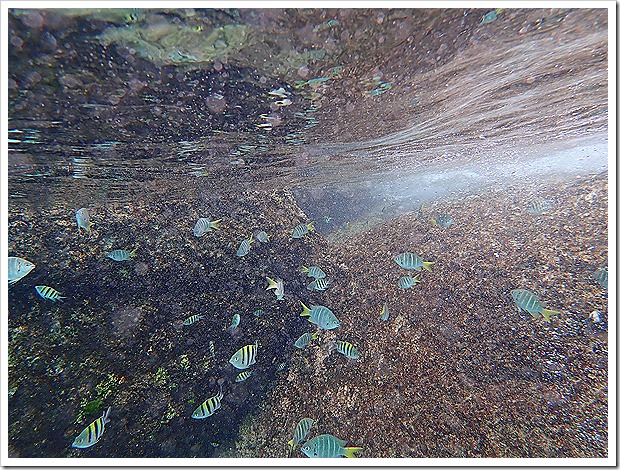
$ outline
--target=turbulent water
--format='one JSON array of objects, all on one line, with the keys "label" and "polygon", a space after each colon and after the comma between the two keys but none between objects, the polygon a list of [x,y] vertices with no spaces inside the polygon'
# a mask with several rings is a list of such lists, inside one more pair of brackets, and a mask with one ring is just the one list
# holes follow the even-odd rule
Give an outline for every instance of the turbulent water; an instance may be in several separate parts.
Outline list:
[{"label": "turbulent water", "polygon": [[[250,296],[240,280],[295,269],[327,242],[293,251],[274,251],[261,263],[240,266],[233,250],[257,224],[281,226],[312,220],[324,239],[339,241],[426,206],[514,187],[535,193],[607,172],[608,23],[605,9],[319,9],[9,10],[7,37],[9,42],[9,255],[29,258],[54,281],[67,283],[53,266],[70,276],[76,291],[82,288],[84,314],[54,311],[50,321],[56,340],[26,340],[35,296],[17,288],[10,293],[9,455],[24,457],[80,456],[69,444],[90,421],[81,416],[85,402],[96,398],[112,408],[116,439],[121,425],[144,440],[158,439],[138,452],[128,444],[107,445],[113,456],[211,457],[228,444],[275,379],[275,372],[264,372],[259,390],[228,389],[229,425],[213,431],[210,447],[186,437],[180,449],[175,436],[185,428],[175,401],[196,404],[217,392],[217,377],[190,368],[189,361],[208,361],[207,353],[198,359],[186,350],[201,342],[199,338],[173,345],[179,318],[209,304],[215,316],[205,334],[212,335]],[[126,404],[134,397],[149,397],[146,383],[168,390],[145,414],[157,425],[145,431],[136,423],[138,408],[124,414],[106,394],[92,391],[111,377]],[[209,260],[206,269],[192,250],[202,249],[190,235],[194,221],[205,212],[222,214],[233,239],[218,234],[220,245],[203,253]],[[63,438],[29,434],[38,422],[31,399],[53,400],[70,394],[67,409],[51,411],[62,426]],[[122,243],[151,250],[151,258],[136,261],[122,276],[101,261],[87,261]],[[83,206],[93,209],[96,230],[109,222],[95,243],[77,248],[74,213]],[[294,341],[297,331],[284,321],[267,334],[273,366],[286,359],[282,335]],[[24,379],[52,384],[43,395],[28,394]],[[143,383],[111,365],[120,356]],[[147,364],[131,364],[132,353],[148,351]],[[209,377],[208,394],[188,383]],[[103,441],[90,449],[92,456],[106,456]],[[109,352],[91,347],[98,337],[108,342]],[[78,362],[78,354],[93,355],[93,367]],[[229,343],[230,334],[217,332],[217,342]],[[65,353],[57,348],[68,341],[75,348]],[[36,368],[52,358],[56,365]],[[96,307],[85,298],[101,298]],[[53,262],[53,249],[63,258]]]}]

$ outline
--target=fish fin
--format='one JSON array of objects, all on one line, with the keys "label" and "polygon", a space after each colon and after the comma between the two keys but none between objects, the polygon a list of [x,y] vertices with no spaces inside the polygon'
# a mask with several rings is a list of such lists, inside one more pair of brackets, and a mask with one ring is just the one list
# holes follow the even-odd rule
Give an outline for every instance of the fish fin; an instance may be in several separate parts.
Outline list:
[{"label": "fish fin", "polygon": [[266,289],[267,290],[278,287],[277,286],[277,282],[271,278],[270,277],[266,277],[267,281],[268,281],[269,285]]},{"label": "fish fin", "polygon": [[345,457],[350,458],[354,458],[356,457],[355,453],[363,449],[360,447],[344,447]]},{"label": "fish fin", "polygon": [[549,322],[550,320],[551,315],[558,315],[562,312],[552,310],[550,309],[542,309],[541,312],[546,322]]},{"label": "fish fin", "polygon": [[220,230],[219,223],[223,219],[219,219],[210,223],[210,227],[214,229]]},{"label": "fish fin", "polygon": [[428,271],[431,271],[430,266],[436,263],[434,262],[423,262],[423,268]]},{"label": "fish fin", "polygon": [[302,304],[303,310],[303,311],[300,316],[309,316],[310,309],[302,302],[299,302]]},{"label": "fish fin", "polygon": [[314,222],[312,221],[308,223],[307,226],[308,231],[315,231]]},{"label": "fish fin", "polygon": [[109,423],[110,421],[109,417],[108,416],[111,410],[111,407],[108,407],[108,408],[104,414],[103,415],[103,420],[105,424]]}]

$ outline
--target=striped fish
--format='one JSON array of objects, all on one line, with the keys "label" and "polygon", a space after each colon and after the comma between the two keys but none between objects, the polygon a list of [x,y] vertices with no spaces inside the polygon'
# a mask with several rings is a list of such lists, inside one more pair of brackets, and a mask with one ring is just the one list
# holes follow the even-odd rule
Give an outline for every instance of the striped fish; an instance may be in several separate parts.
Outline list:
[{"label": "striped fish", "polygon": [[235,379],[235,382],[240,382],[244,381],[251,376],[252,372],[250,371],[244,371],[237,375]]},{"label": "striped fish", "polygon": [[108,416],[112,407],[109,407],[105,413],[99,418],[93,422],[87,427],[77,436],[72,444],[72,447],[79,448],[87,448],[97,443],[100,439],[105,429],[105,424],[110,422]]},{"label": "striped fish", "polygon": [[11,286],[24,277],[35,268],[34,264],[22,258],[16,257],[8,257],[8,264],[7,268],[8,272],[8,282]]},{"label": "striped fish", "polygon": [[286,367],[288,362],[284,361],[280,363],[279,363],[276,369],[278,372],[283,371]]},{"label": "striped fish", "polygon": [[419,275],[418,275],[414,277],[407,276],[400,278],[398,282],[398,286],[404,289],[407,289],[421,282],[419,279]]},{"label": "striped fish", "polygon": [[221,220],[221,219],[216,220],[211,222],[209,218],[199,218],[194,227],[193,231],[193,235],[197,237],[201,237],[205,235],[205,234],[213,229],[219,230],[220,228],[218,224]]},{"label": "striped fish", "polygon": [[314,222],[307,223],[309,224],[302,223],[294,227],[293,231],[292,232],[291,237],[295,239],[303,238],[309,231],[315,231]]},{"label": "striped fish", "polygon": [[256,363],[256,359],[258,343],[254,343],[256,344],[247,345],[241,348],[233,355],[229,361],[235,368],[243,370]]},{"label": "striped fish", "polygon": [[263,315],[264,315],[265,312],[261,309],[258,309],[253,312],[253,314],[254,316],[259,317]]},{"label": "striped fish", "polygon": [[47,286],[40,285],[35,287],[36,291],[42,298],[53,301],[53,302],[60,301],[66,297],[61,296],[59,292],[51,287]]},{"label": "striped fish", "polygon": [[183,321],[183,325],[191,325],[204,318],[204,316],[199,314],[197,314],[189,317]]},{"label": "striped fish", "polygon": [[293,438],[287,442],[290,447],[290,455],[294,450],[297,445],[303,441],[309,432],[314,422],[314,420],[310,418],[304,418],[299,421],[294,431]]},{"label": "striped fish", "polygon": [[315,437],[306,442],[301,449],[306,456],[312,458],[331,458],[342,457],[342,456],[350,458],[355,457],[355,452],[360,451],[361,447],[345,447],[347,442],[328,434],[324,434]]},{"label": "striped fish", "polygon": [[381,312],[381,320],[386,321],[389,319],[389,312],[387,302],[383,305]]},{"label": "striped fish", "polygon": [[529,291],[524,289],[516,289],[511,291],[511,294],[517,306],[518,311],[526,311],[531,314],[533,318],[538,318],[542,314],[546,322],[550,322],[550,315],[559,315],[561,312],[544,308],[544,304],[540,301],[536,295]]},{"label": "striped fish", "polygon": [[528,212],[535,215],[541,215],[552,207],[551,203],[543,199],[536,199],[532,204],[527,210],[527,212]]},{"label": "striped fish", "polygon": [[89,210],[85,208],[82,208],[77,211],[75,215],[78,226],[78,229],[83,229],[87,232],[90,232],[90,227],[94,224],[90,220],[90,215]]},{"label": "striped fish", "polygon": [[216,395],[205,400],[199,407],[195,409],[191,416],[192,418],[197,419],[203,419],[208,417],[214,414],[221,406],[221,401],[223,397],[222,388],[220,383],[219,388],[219,393]]},{"label": "striped fish", "polygon": [[326,307],[318,305],[309,308],[301,302],[303,309],[303,311],[300,316],[309,316],[308,320],[323,329],[328,330],[336,328],[340,326],[339,321],[332,311]]},{"label": "striped fish", "polygon": [[129,259],[135,255],[136,250],[137,252],[137,248],[131,251],[132,252],[125,250],[121,249],[115,250],[109,253],[107,256],[117,262],[124,261]]},{"label": "striped fish", "polygon": [[307,289],[313,291],[311,290],[318,291],[324,291],[331,283],[332,282],[326,279],[316,279],[309,283],[306,287]]},{"label": "striped fish", "polygon": [[264,243],[268,242],[270,237],[269,236],[265,231],[259,231],[255,233],[255,237],[259,242]]},{"label": "striped fish", "polygon": [[215,356],[215,347],[213,341],[209,341],[209,349],[211,357],[214,358]]},{"label": "striped fish", "polygon": [[232,322],[229,328],[230,331],[234,330],[240,323],[240,315],[238,314],[234,314],[232,320]]},{"label": "striped fish", "polygon": [[246,239],[242,241],[236,253],[237,257],[243,257],[247,255],[248,254],[250,250],[251,244],[253,241],[253,236],[251,235],[249,239]]},{"label": "striped fish", "polygon": [[341,353],[346,357],[350,359],[354,359],[355,360],[359,358],[359,353],[357,349],[350,343],[345,341],[336,341],[335,345],[337,352]]},{"label": "striped fish", "polygon": [[597,281],[606,289],[608,289],[608,272],[607,268],[599,268],[593,273],[593,278]]},{"label": "striped fish", "polygon": [[309,266],[311,267],[302,266],[301,268],[301,272],[303,273],[307,273],[308,277],[312,277],[315,279],[322,279],[326,277],[325,273],[320,267],[316,266]]},{"label": "striped fish", "polygon": [[316,339],[317,335],[318,337],[318,332],[317,332],[313,334],[309,333],[305,333],[300,336],[296,341],[294,344],[296,348],[303,349],[309,345],[312,340]]},{"label": "striped fish", "polygon": [[396,263],[404,269],[420,271],[422,267],[423,268],[431,272],[430,266],[436,262],[427,262],[423,261],[421,257],[413,253],[407,252],[398,255],[393,258]]},{"label": "striped fish", "polygon": [[282,279],[278,278],[275,280],[269,277],[266,277],[267,280],[269,285],[266,289],[266,290],[273,289],[276,296],[277,300],[282,300],[284,295],[284,283]]}]

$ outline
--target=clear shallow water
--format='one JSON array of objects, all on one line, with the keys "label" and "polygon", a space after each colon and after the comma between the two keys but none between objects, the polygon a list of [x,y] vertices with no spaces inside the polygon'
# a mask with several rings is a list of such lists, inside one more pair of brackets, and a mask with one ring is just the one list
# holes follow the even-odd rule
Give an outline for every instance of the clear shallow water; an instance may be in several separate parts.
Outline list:
[{"label": "clear shallow water", "polygon": [[[100,323],[112,342],[97,365],[107,372],[119,348],[125,358],[135,349],[153,350],[151,333],[205,302],[186,281],[204,278],[203,257],[193,250],[203,249],[187,236],[201,211],[218,212],[231,222],[228,233],[209,254],[209,277],[220,281],[197,286],[216,297],[217,321],[203,332],[214,336],[217,324],[230,320],[230,310],[256,299],[254,274],[289,269],[290,278],[306,251],[278,252],[250,267],[226,261],[251,224],[272,222],[279,227],[305,220],[302,209],[324,236],[366,220],[366,229],[427,204],[444,202],[501,188],[544,190],[558,183],[607,172],[607,12],[600,10],[507,10],[493,22],[480,24],[485,10],[445,10],[200,10],[93,12],[15,12],[9,19],[9,180],[9,254],[35,253],[51,278],[107,299],[100,310],[82,314],[80,342],[64,359],[70,365],[77,353],[92,354],[88,339],[99,333],[89,322]],[[57,414],[69,434],[40,448],[30,445],[26,429],[36,417],[11,415],[16,452],[23,456],[67,455],[66,441],[77,428],[72,421],[80,399],[99,381],[92,368],[78,371],[68,364],[47,399],[67,389],[77,403]],[[190,351],[195,338],[148,362],[145,377],[162,365],[175,372],[178,388],[161,395],[150,414],[155,418],[167,417],[177,431],[187,425],[177,404],[204,393],[178,364]],[[234,432],[275,379],[265,370],[265,378],[255,390],[228,389],[230,429],[215,430],[218,445]],[[115,243],[138,243],[150,246],[150,258],[121,275],[93,258]],[[186,434],[181,447],[174,432],[157,430],[163,450],[144,448],[138,456],[210,456],[218,446],[202,446]],[[99,218],[96,240],[75,252],[73,213],[78,207],[92,207]],[[17,289],[12,300],[11,327],[19,339],[33,299]],[[294,340],[300,327],[287,324],[274,327],[269,359],[275,365],[286,351],[285,338]],[[289,214],[273,213],[274,200],[290,189],[299,208],[286,205]],[[136,436],[140,434],[141,412],[126,405],[124,418]],[[56,273],[50,243],[62,254],[68,278]],[[34,405],[17,386],[10,408]],[[118,292],[125,275],[141,278],[123,298]],[[283,86],[292,104],[276,105],[282,97],[268,94]],[[117,399],[126,400],[143,382],[136,379]],[[55,320],[70,326],[77,320],[57,309]],[[36,245],[23,229],[34,224],[40,233]],[[214,390],[216,374],[195,373]],[[119,457],[131,452],[121,444],[107,449]],[[84,277],[94,265],[99,273],[96,282]],[[180,299],[169,305],[170,282]],[[301,282],[290,287],[295,294],[306,293]],[[176,266],[181,261],[189,263],[191,273]],[[26,347],[16,339],[14,354]],[[110,330],[109,310],[117,317]],[[232,291],[235,299],[217,296]],[[173,341],[162,333],[161,344]]]}]

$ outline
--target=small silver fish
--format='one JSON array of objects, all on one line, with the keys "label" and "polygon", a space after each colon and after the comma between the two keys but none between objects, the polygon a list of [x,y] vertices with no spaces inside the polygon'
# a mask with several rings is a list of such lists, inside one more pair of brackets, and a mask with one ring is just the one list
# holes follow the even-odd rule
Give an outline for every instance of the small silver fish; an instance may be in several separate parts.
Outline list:
[{"label": "small silver fish", "polygon": [[389,312],[387,302],[383,305],[381,312],[381,320],[386,321],[389,319]]},{"label": "small silver fish", "polygon": [[22,258],[16,257],[8,257],[8,264],[7,268],[8,274],[8,284],[12,285],[24,277],[34,269],[35,265],[29,261]]},{"label": "small silver fish", "polygon": [[313,340],[318,336],[318,332],[313,333],[315,334],[309,333],[305,333],[300,336],[296,341],[294,344],[294,346],[300,349],[303,349],[308,346],[311,342]]},{"label": "small silver fish", "polygon": [[77,448],[86,448],[90,447],[98,442],[104,432],[106,424],[110,422],[108,417],[111,409],[110,406],[102,416],[93,422],[88,426],[77,436],[72,444],[72,447]]},{"label": "small silver fish", "polygon": [[307,273],[308,277],[312,277],[315,279],[322,279],[326,277],[325,273],[320,267],[316,266],[309,266],[311,267],[302,266],[301,268],[301,272],[303,273]]},{"label": "small silver fish", "polygon": [[238,314],[234,314],[232,318],[232,322],[229,328],[231,331],[235,329],[240,323],[240,315]]},{"label": "small silver fish", "polygon": [[197,237],[201,237],[205,235],[205,234],[213,229],[219,230],[220,228],[218,224],[221,220],[221,219],[216,220],[211,222],[209,218],[199,218],[194,227],[193,231],[193,235]]},{"label": "small silver fish", "polygon": [[279,100],[274,102],[275,105],[279,107],[283,107],[288,106],[292,104],[292,101],[288,98],[284,98],[286,99]]},{"label": "small silver fish", "polygon": [[332,282],[326,279],[315,279],[305,287],[309,290],[320,291],[324,291],[331,283]]},{"label": "small silver fish", "polygon": [[255,344],[247,345],[242,347],[233,355],[229,361],[235,368],[243,370],[256,363],[256,359],[258,343],[256,342]]},{"label": "small silver fish", "polygon": [[269,284],[266,290],[273,289],[276,296],[277,300],[283,300],[284,292],[284,283],[282,279],[278,278],[275,280],[269,277],[266,277],[267,280]]},{"label": "small silver fish", "polygon": [[281,98],[285,98],[289,95],[288,94],[283,87],[282,87],[273,90],[268,93],[268,94],[273,96],[277,96]]},{"label": "small silver fish", "polygon": [[291,237],[295,239],[303,238],[308,232],[316,230],[315,229],[314,224],[313,222],[309,222],[308,224],[303,223],[299,224],[295,227],[294,228],[292,232]]},{"label": "small silver fish", "polygon": [[597,323],[601,321],[600,318],[600,312],[596,311],[592,311],[589,315],[589,318],[595,323]]},{"label": "small silver fish", "polygon": [[398,286],[404,289],[407,289],[421,282],[419,279],[419,275],[414,276],[416,277],[406,276],[400,278],[398,282]]},{"label": "small silver fish", "polygon": [[78,229],[83,229],[87,232],[90,232],[90,228],[94,223],[90,221],[90,214],[88,208],[82,208],[77,211],[75,215],[78,226]]},{"label": "small silver fish", "polygon": [[237,375],[235,379],[235,382],[240,382],[244,381],[251,376],[252,372],[250,371],[244,371]]},{"label": "small silver fish", "polygon": [[259,231],[255,233],[255,237],[259,242],[264,243],[268,242],[270,237],[269,236],[265,231]]},{"label": "small silver fish", "polygon": [[243,257],[247,255],[248,254],[250,250],[251,244],[253,241],[253,236],[251,235],[249,239],[246,239],[242,241],[236,253],[237,257]]},{"label": "small silver fish", "polygon": [[118,262],[127,260],[135,256],[135,252],[137,251],[137,248],[131,251],[131,252],[126,250],[120,249],[115,250],[110,253],[106,256]]},{"label": "small silver fish", "polygon": [[209,349],[211,357],[212,358],[216,357],[215,356],[215,348],[214,343],[213,341],[209,341]]},{"label": "small silver fish", "polygon": [[56,290],[51,287],[42,285],[34,286],[37,292],[42,298],[53,301],[53,302],[60,301],[65,298]]},{"label": "small silver fish", "polygon": [[196,314],[189,317],[183,321],[183,325],[191,325],[204,318],[204,316],[199,314]]},{"label": "small silver fish", "polygon": [[219,393],[216,395],[207,399],[192,413],[191,417],[195,419],[203,419],[208,417],[214,414],[221,406],[221,401],[223,397],[222,388],[220,383],[219,388]]}]

